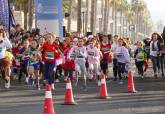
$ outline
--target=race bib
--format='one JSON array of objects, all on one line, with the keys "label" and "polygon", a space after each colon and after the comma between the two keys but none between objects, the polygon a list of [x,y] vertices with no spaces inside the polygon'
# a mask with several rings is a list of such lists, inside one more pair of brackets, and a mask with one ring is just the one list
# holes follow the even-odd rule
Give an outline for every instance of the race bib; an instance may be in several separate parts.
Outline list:
[{"label": "race bib", "polygon": [[0,48],[0,54],[2,52],[2,48]]},{"label": "race bib", "polygon": [[144,61],[144,54],[145,53],[141,52],[137,54],[137,61]]},{"label": "race bib", "polygon": [[88,55],[93,56],[95,55],[95,53],[90,51],[88,51]]},{"label": "race bib", "polygon": [[103,53],[106,53],[110,52],[110,48],[104,48],[103,51]]},{"label": "race bib", "polygon": [[117,54],[116,55],[118,59],[123,59],[124,57],[123,53],[119,53]]},{"label": "race bib", "polygon": [[75,57],[74,54],[69,54],[68,58],[74,58]]},{"label": "race bib", "polygon": [[54,52],[46,52],[46,59],[54,59]]},{"label": "race bib", "polygon": [[76,57],[78,58],[82,58],[84,57],[80,54],[77,54]]}]

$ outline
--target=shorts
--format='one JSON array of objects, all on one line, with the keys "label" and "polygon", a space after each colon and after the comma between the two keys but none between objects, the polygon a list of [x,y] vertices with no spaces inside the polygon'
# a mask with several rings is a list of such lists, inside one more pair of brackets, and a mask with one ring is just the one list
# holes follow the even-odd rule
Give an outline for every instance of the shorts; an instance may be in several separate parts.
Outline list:
[{"label": "shorts", "polygon": [[102,70],[108,69],[108,59],[105,59],[105,58],[101,60],[100,65]]},{"label": "shorts", "polygon": [[38,63],[33,64],[34,70],[40,70],[40,62],[36,62]]}]

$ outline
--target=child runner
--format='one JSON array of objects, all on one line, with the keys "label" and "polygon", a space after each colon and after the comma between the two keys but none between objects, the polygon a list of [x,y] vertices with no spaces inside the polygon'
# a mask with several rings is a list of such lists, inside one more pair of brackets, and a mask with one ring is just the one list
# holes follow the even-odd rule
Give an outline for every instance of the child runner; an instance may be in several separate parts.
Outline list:
[{"label": "child runner", "polygon": [[118,41],[118,46],[115,51],[114,53],[117,58],[118,69],[119,81],[120,79],[119,84],[123,84],[122,77],[122,75],[125,71],[125,65],[128,63],[130,63],[130,57],[127,47],[126,49],[123,45],[124,40],[120,38]]},{"label": "child runner", "polygon": [[116,49],[118,46],[118,42],[119,36],[117,35],[115,35],[113,39],[112,47],[111,51],[112,49],[113,57],[113,69],[114,81],[118,80],[117,79],[118,73],[118,71],[117,58],[115,54],[114,53]]},{"label": "child runner", "polygon": [[44,73],[44,80],[45,78],[50,86],[51,84],[51,86],[54,91],[54,81],[53,72],[55,67],[55,63],[56,59],[60,57],[60,52],[59,54],[57,46],[54,42],[56,38],[52,33],[49,33],[46,35],[45,36],[47,39],[43,46],[39,48],[36,52],[36,56],[37,54],[37,53],[41,51],[43,48],[43,60],[45,64]]},{"label": "child runner", "polygon": [[78,41],[78,45],[76,49],[74,46],[74,49],[72,53],[75,55],[75,69],[76,81],[75,86],[77,86],[78,82],[79,74],[80,72],[83,78],[83,89],[86,90],[86,66],[85,66],[87,55],[86,47],[82,46],[84,45],[84,42],[82,38],[79,38]]},{"label": "child runner", "polygon": [[6,58],[6,51],[9,47],[10,50],[12,47],[12,45],[6,35],[5,31],[2,29],[0,29],[0,68],[2,75],[2,77],[5,81],[5,88],[10,88],[10,76],[9,72],[11,64],[11,61]]},{"label": "child runner", "polygon": [[102,68],[104,75],[105,73],[106,78],[108,75],[108,62],[110,53],[111,45],[111,44],[107,36],[103,36],[105,37],[102,37],[102,40],[100,50],[102,52],[103,58],[101,61],[100,66],[101,64],[101,70]]},{"label": "child runner", "polygon": [[157,33],[153,33],[152,36],[152,40],[150,44],[150,56],[153,66],[154,76],[156,79],[160,70],[159,57],[158,55],[160,50],[160,42],[158,40],[158,34]]},{"label": "child runner", "polygon": [[39,82],[40,78],[39,76],[40,64],[40,60],[41,58],[39,54],[37,55],[36,56],[34,52],[37,50],[38,47],[37,40],[34,40],[34,38],[31,42],[31,46],[29,51],[30,55],[30,58],[28,66],[28,73],[32,75],[30,75],[30,80],[31,86],[34,82],[33,81],[34,77],[32,76],[35,76],[36,84],[37,89],[40,90],[40,86]]},{"label": "child runner", "polygon": [[21,67],[19,77],[19,82],[21,82],[21,79],[24,72],[26,78],[25,81],[28,85],[29,79],[27,69],[28,64],[29,60],[29,41],[27,39],[23,41],[23,47],[19,50],[19,54],[16,55],[20,57],[21,57]]},{"label": "child runner", "polygon": [[65,58],[65,63],[63,65],[64,70],[64,74],[66,78],[65,80],[69,77],[73,82],[74,76],[73,78],[73,73],[75,70],[75,61],[74,60],[75,56],[72,52],[73,43],[74,42],[70,41],[69,46],[66,50],[65,48],[64,54]]},{"label": "child runner", "polygon": [[146,59],[146,55],[143,47],[143,42],[139,41],[137,43],[137,50],[136,48],[134,56],[135,60],[135,63],[138,70],[138,73],[142,79],[144,78],[144,74],[143,70],[144,60]]},{"label": "child runner", "polygon": [[96,41],[93,36],[89,36],[88,38],[89,44],[87,47],[87,58],[89,66],[89,73],[90,77],[88,78],[92,79],[95,79],[96,77],[99,78],[100,72],[100,53],[99,49],[95,47]]}]

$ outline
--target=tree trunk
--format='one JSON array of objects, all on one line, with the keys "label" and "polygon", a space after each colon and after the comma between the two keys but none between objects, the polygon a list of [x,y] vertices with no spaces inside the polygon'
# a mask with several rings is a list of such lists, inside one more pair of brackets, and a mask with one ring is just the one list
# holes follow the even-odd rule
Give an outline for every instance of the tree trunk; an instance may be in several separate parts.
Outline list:
[{"label": "tree trunk", "polygon": [[68,2],[69,7],[69,11],[67,12],[71,15],[68,17],[68,24],[67,22],[68,26],[67,25],[68,29],[67,27],[68,32],[70,32],[71,24],[72,11],[72,0],[69,0],[69,4]]},{"label": "tree trunk", "polygon": [[114,26],[115,30],[115,34],[117,34],[117,23],[118,19],[117,16],[118,18],[117,14],[118,14],[116,3],[114,3],[114,11],[115,9],[114,13],[115,12],[114,16],[115,14],[114,18],[115,17],[114,21],[115,25],[114,24],[115,28]]},{"label": "tree trunk", "polygon": [[[86,0],[86,10],[85,23],[85,33],[87,33],[88,25],[88,19],[89,7],[89,0]],[[72,1],[73,0],[71,0],[71,1]]]},{"label": "tree trunk", "polygon": [[106,33],[107,31],[107,14],[108,10],[107,12],[108,8],[108,0],[105,0],[104,11],[104,21],[103,32]]},{"label": "tree trunk", "polygon": [[28,22],[29,30],[33,29],[32,28],[33,22],[33,16],[34,12],[33,14],[34,10],[33,11],[34,7],[34,1],[33,0],[29,0],[28,3],[28,14],[29,12]]},{"label": "tree trunk", "polygon": [[28,12],[28,5],[26,3],[24,6],[24,10],[23,8],[24,12],[24,29],[27,30],[28,20],[27,16]]},{"label": "tree trunk", "polygon": [[94,26],[94,22],[95,18],[94,20],[95,14],[95,0],[91,0],[91,20],[90,18],[91,23],[90,21],[91,32],[94,33],[94,28],[95,30]]},{"label": "tree trunk", "polygon": [[81,17],[82,19],[81,14],[81,0],[78,0],[77,5],[78,12],[77,13],[77,31],[80,35],[82,28],[82,21]]},{"label": "tree trunk", "polygon": [[123,37],[122,34],[122,26],[123,28],[122,24],[123,26],[122,22],[122,19],[123,13],[124,12],[120,11],[120,36]]},{"label": "tree trunk", "polygon": [[101,5],[101,16],[99,22],[100,20],[100,25],[99,32],[101,32],[102,34],[103,30],[103,26],[104,14],[104,0],[102,0]]},{"label": "tree trunk", "polygon": [[115,14],[115,6],[113,2],[112,9],[112,18],[113,22],[111,22],[111,33],[113,36],[114,32],[114,26]]}]

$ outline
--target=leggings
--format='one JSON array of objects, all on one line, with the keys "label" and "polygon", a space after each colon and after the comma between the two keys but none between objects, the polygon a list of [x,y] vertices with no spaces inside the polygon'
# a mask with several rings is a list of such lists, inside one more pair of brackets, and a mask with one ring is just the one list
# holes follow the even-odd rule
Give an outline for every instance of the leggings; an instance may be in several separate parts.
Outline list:
[{"label": "leggings", "polygon": [[138,70],[138,74],[142,76],[143,76],[144,72],[143,69],[144,61],[135,61],[136,66]]},{"label": "leggings", "polygon": [[122,74],[125,73],[125,63],[122,63],[118,62],[118,70],[119,80],[123,79],[122,78]]},{"label": "leggings", "polygon": [[28,77],[28,73],[27,68],[28,64],[27,66],[28,63],[23,63],[25,64],[21,64],[21,67],[19,77],[19,81],[21,81],[23,73],[24,73],[26,77]]},{"label": "leggings", "polygon": [[92,78],[94,74],[95,75],[98,76],[100,71],[100,64],[98,63],[94,63],[96,64],[89,63],[89,78]]},{"label": "leggings", "polygon": [[55,65],[55,62],[45,62],[45,67],[44,76],[44,80],[45,78],[48,82],[49,85],[50,83],[50,85],[54,83],[54,78],[53,74]]},{"label": "leggings", "polygon": [[81,75],[83,78],[83,86],[86,87],[86,69],[85,62],[80,60],[78,61],[76,61],[76,66],[75,70],[76,80],[78,84],[79,73],[81,73]]},{"label": "leggings", "polygon": [[113,59],[113,74],[115,78],[117,78],[118,72],[118,64],[117,59]]},{"label": "leggings", "polygon": [[158,73],[158,70],[160,70],[159,57],[155,56],[151,56],[151,59],[153,67],[154,74]]},{"label": "leggings", "polygon": [[160,59],[160,63],[161,69],[162,74],[164,74],[165,64],[165,58],[161,57]]}]

